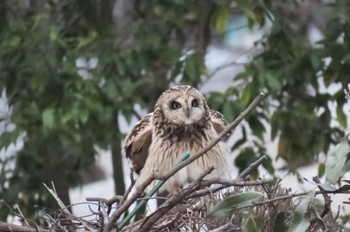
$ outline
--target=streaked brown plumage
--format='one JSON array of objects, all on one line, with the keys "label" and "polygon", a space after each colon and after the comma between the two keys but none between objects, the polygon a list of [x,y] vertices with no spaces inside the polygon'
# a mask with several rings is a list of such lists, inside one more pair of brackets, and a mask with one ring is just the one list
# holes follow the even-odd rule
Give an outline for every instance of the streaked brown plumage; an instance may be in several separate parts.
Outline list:
[{"label": "streaked brown plumage", "polygon": [[[228,124],[222,114],[209,108],[203,95],[196,89],[190,86],[183,85],[170,88],[164,92],[159,98],[155,106],[154,112],[143,117],[126,137],[124,148],[126,156],[132,161],[134,171],[139,174],[139,183],[143,182],[149,176],[156,171],[159,175],[163,175],[173,168],[187,150],[194,154],[203,148],[219,134]],[[169,192],[175,192],[181,187],[199,177],[201,173],[211,166],[215,168],[210,176],[230,176],[230,172],[227,164],[226,157],[228,150],[224,141],[221,141],[203,156],[178,172],[165,183],[161,190],[166,190]],[[147,190],[148,191],[155,184],[151,184]]]}]

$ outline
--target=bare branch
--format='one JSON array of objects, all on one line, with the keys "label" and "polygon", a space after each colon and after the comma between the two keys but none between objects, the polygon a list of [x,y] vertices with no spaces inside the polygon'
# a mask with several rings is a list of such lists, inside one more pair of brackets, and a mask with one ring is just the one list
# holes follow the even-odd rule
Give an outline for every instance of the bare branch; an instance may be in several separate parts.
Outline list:
[{"label": "bare branch", "polygon": [[134,172],[132,168],[130,168],[130,180],[131,182],[127,190],[123,196],[123,198],[119,203],[119,204],[123,204],[127,198],[130,193],[136,182],[133,173],[134,175]]},{"label": "bare branch", "polygon": [[233,62],[230,62],[226,64],[220,66],[213,70],[213,71],[210,75],[212,78],[218,71],[219,73],[219,71],[232,66],[244,66],[248,64],[249,63],[240,63],[235,61],[231,61]]},{"label": "bare branch", "polygon": [[233,223],[231,221],[229,222],[228,223],[213,230],[210,230],[210,232],[216,232],[229,231],[233,231],[234,227]]},{"label": "bare branch", "polygon": [[247,176],[255,170],[257,170],[255,169],[263,163],[261,162],[263,162],[268,158],[265,155],[261,157],[257,160],[251,164],[240,174],[239,175],[237,178],[237,180],[242,180],[246,179]]},{"label": "bare branch", "polygon": [[275,180],[266,180],[246,181],[235,180],[220,178],[210,178],[212,179],[208,179],[200,181],[201,188],[209,187],[212,185],[217,184],[221,184],[218,187],[210,189],[211,188],[204,189],[197,191],[192,194],[188,195],[185,199],[197,198],[198,197],[203,196],[214,193],[223,189],[233,186],[237,187],[258,186],[266,184],[270,184]]},{"label": "bare branch", "polygon": [[[323,218],[331,209],[331,205],[332,201],[330,196],[325,192],[323,193],[322,194],[322,195],[324,199],[324,209],[322,213],[319,215]],[[318,184],[320,184],[321,183],[319,178],[320,177],[317,176],[313,177],[313,181]],[[318,186],[318,187],[321,191],[323,190],[321,186]]]}]

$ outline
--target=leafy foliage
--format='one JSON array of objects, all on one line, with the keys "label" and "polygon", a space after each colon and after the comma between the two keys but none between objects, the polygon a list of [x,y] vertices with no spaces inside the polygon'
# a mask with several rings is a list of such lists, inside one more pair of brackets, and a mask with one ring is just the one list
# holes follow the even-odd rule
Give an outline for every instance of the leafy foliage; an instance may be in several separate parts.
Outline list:
[{"label": "leafy foliage", "polygon": [[327,160],[325,165],[326,169],[325,170],[327,181],[332,184],[336,184],[339,180],[346,172],[350,171],[349,161],[350,147],[349,142],[349,136],[345,136],[340,143],[336,145],[335,149],[327,156]]},{"label": "leafy foliage", "polygon": [[[344,87],[349,80],[344,77],[349,76],[346,51],[349,45],[348,34],[349,20],[344,10],[349,8],[349,3],[345,1],[336,1],[330,4],[321,2],[315,5],[299,1],[287,1],[283,2],[273,1],[251,1],[243,0],[237,2],[239,9],[248,16],[248,24],[251,28],[255,25],[261,26],[271,25],[271,31],[254,44],[263,50],[246,66],[243,72],[235,76],[234,80],[239,81],[239,85],[228,89],[225,93],[219,93],[211,94],[208,102],[215,106],[220,105],[219,109],[223,112],[234,116],[263,89],[269,93],[269,99],[258,111],[247,119],[248,127],[254,136],[244,136],[236,148],[242,147],[238,155],[244,157],[249,149],[252,151],[256,150],[256,143],[250,142],[257,137],[259,142],[269,140],[262,135],[266,132],[266,125],[271,126],[271,140],[278,139],[278,156],[288,163],[285,168],[294,170],[301,165],[309,164],[321,153],[327,153],[331,145],[337,143],[344,135],[343,130],[347,125],[347,117],[343,110],[345,101],[342,88],[337,88],[335,93],[329,93],[324,90],[332,84],[340,84]],[[324,36],[320,41],[311,42],[306,31],[311,26],[317,27],[317,22],[311,23],[302,21],[302,16],[306,10],[308,4],[315,8],[328,7],[321,25],[318,28]],[[332,117],[332,113],[329,107],[330,104],[336,105],[336,117]],[[248,162],[239,168],[245,168]],[[223,104],[218,103],[223,100]]]},{"label": "leafy foliage", "polygon": [[263,194],[256,192],[245,192],[243,193],[239,193],[225,199],[219,202],[208,214],[208,218],[221,218],[231,217],[232,213],[232,209],[247,206],[262,201],[264,197]]},{"label": "leafy foliage", "polygon": [[310,223],[304,216],[307,211],[308,206],[314,197],[314,192],[312,191],[304,198],[303,198],[296,208],[294,212],[293,218],[291,222],[288,232],[306,231],[310,225]]}]

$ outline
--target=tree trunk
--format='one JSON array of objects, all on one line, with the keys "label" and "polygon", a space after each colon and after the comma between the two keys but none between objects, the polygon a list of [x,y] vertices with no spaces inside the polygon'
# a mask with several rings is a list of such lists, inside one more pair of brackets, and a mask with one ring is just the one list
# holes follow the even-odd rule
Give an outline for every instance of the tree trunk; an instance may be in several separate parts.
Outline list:
[{"label": "tree trunk", "polygon": [[124,175],[123,171],[122,158],[122,150],[121,145],[120,132],[118,122],[118,110],[114,110],[116,111],[113,114],[112,123],[112,127],[115,128],[115,132],[113,137],[112,146],[112,153],[113,171],[113,175],[115,186],[115,193],[118,195],[123,195],[125,192]]}]

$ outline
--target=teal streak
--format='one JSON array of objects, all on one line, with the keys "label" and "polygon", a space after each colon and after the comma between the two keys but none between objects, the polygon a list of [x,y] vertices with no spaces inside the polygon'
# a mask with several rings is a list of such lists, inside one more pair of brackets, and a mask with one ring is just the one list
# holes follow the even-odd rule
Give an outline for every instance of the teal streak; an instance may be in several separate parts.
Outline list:
[{"label": "teal streak", "polygon": [[[119,230],[123,228],[131,219],[143,205],[147,203],[147,202],[163,185],[166,181],[167,180],[159,180],[156,184],[151,190],[151,191],[147,193],[146,197],[137,203],[137,204],[130,214],[127,215],[117,226]],[[175,167],[179,165],[181,163],[186,160],[190,157],[190,152],[188,151],[186,151],[183,155],[181,159],[175,166]]]}]

